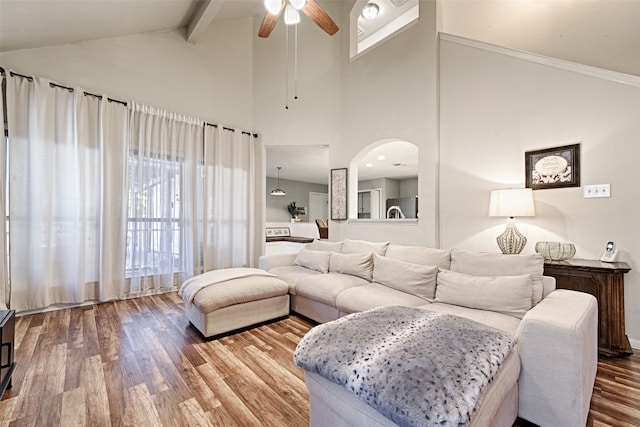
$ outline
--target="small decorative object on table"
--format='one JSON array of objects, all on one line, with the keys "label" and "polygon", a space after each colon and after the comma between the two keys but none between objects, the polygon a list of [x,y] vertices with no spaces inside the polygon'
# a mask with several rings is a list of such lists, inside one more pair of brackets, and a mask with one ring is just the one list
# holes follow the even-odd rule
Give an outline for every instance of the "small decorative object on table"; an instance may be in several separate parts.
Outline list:
[{"label": "small decorative object on table", "polygon": [[571,258],[575,255],[576,250],[574,244],[570,243],[558,242],[537,242],[535,246],[535,251],[543,255],[546,260],[551,260],[556,261],[565,260]]}]

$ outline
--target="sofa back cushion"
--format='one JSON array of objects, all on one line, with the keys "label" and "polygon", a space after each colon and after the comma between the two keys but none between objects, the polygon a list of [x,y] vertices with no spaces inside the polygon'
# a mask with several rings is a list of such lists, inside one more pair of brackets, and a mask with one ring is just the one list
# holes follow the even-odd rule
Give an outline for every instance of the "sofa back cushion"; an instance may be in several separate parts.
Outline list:
[{"label": "sofa back cushion", "polygon": [[473,276],[442,269],[437,274],[437,284],[435,296],[435,302],[439,302],[472,308],[493,311],[514,316],[520,318],[532,307],[532,279],[530,274],[514,276]]},{"label": "sofa back cushion", "polygon": [[506,276],[531,275],[532,283],[532,305],[536,305],[543,298],[543,289],[542,278],[544,266],[544,259],[542,255],[537,253],[529,255],[507,255],[495,253],[473,252],[469,252],[455,249],[451,251],[451,271],[477,276]]},{"label": "sofa back cushion", "polygon": [[325,251],[309,250],[311,249],[302,248],[298,253],[294,261],[294,265],[305,267],[309,269],[318,271],[322,273],[327,273],[329,269],[329,263],[331,252]]},{"label": "sofa back cushion", "polygon": [[360,240],[356,240],[344,239],[342,249],[342,253],[348,254],[357,253],[368,253],[366,254],[376,253],[380,255],[385,255],[386,250],[390,242],[372,242]]},{"label": "sofa back cushion", "polygon": [[340,252],[342,251],[343,242],[339,241],[337,242],[333,242],[321,240],[316,239],[307,246],[307,249],[315,250],[319,251]]},{"label": "sofa back cushion", "polygon": [[436,265],[441,268],[449,269],[451,261],[451,251],[447,250],[415,246],[409,246],[394,244],[389,244],[386,251],[385,256],[391,258],[398,259],[407,262],[415,264],[427,265],[431,266]]},{"label": "sofa back cushion", "polygon": [[359,277],[371,282],[373,269],[373,261],[371,253],[358,253],[348,254],[333,252],[331,254],[329,266],[329,271],[333,273],[339,273],[353,275]]},{"label": "sofa back cushion", "polygon": [[432,302],[435,297],[436,289],[436,279],[438,271],[438,266],[429,266],[406,262],[404,261],[374,254],[373,282],[411,294]]}]

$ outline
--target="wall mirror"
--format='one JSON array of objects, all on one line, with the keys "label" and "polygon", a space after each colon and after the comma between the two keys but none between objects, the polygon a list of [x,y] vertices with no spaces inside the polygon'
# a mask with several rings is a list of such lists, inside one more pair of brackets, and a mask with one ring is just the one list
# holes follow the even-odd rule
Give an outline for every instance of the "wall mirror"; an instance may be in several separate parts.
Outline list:
[{"label": "wall mirror", "polygon": [[419,0],[357,0],[350,13],[350,58],[353,59],[411,26],[419,20]]},{"label": "wall mirror", "polygon": [[[296,216],[299,221],[313,223],[315,228],[315,219],[320,218],[326,220],[328,216],[328,196],[329,150],[328,145],[307,146],[301,145],[271,145],[265,146],[266,162],[266,207],[265,218],[267,223],[278,222],[290,222],[292,217],[287,208],[294,201],[298,207],[306,208],[302,214],[302,209]],[[286,194],[279,196],[272,196],[271,193],[277,186]],[[278,167],[281,167],[278,180]]]},{"label": "wall mirror", "polygon": [[352,180],[357,179],[357,186],[350,186],[349,219],[384,220],[413,219],[418,218],[418,178],[419,150],[417,146],[409,141],[393,139],[375,142],[364,148],[350,163],[350,176]]}]

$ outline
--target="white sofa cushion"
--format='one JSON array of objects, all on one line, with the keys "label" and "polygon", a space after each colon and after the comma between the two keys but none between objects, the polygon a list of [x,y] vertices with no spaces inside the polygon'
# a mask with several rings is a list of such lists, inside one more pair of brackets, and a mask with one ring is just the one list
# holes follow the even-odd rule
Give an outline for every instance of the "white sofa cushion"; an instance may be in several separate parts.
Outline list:
[{"label": "white sofa cushion", "polygon": [[446,303],[466,307],[499,312],[521,318],[532,306],[531,294],[532,290],[532,280],[529,274],[514,276],[473,276],[442,269],[438,272],[435,298],[436,302]]},{"label": "white sofa cushion", "polygon": [[414,307],[421,306],[427,303],[424,299],[377,283],[372,283],[362,286],[352,287],[341,292],[336,299],[336,307],[340,310],[341,315],[364,311],[372,308],[384,306],[401,306]]},{"label": "white sofa cushion", "polygon": [[332,251],[329,264],[329,271],[333,273],[339,273],[353,275],[364,279],[371,282],[373,270],[373,259],[371,253],[353,253],[345,254]]},{"label": "white sofa cushion", "polygon": [[430,302],[434,299],[436,291],[436,278],[438,271],[438,267],[434,265],[429,266],[406,262],[400,260],[374,254],[373,281],[391,288],[396,289],[421,298],[425,299]]},{"label": "white sofa cushion", "polygon": [[304,281],[306,277],[317,275],[323,275],[321,272],[300,266],[294,265],[287,266],[280,266],[272,268],[269,272],[277,276],[289,285],[289,293],[292,295],[296,295],[296,286],[300,281]]},{"label": "white sofa cushion", "polygon": [[543,289],[542,278],[544,267],[544,259],[542,255],[537,253],[529,255],[507,255],[495,253],[475,252],[469,252],[455,249],[451,251],[451,271],[477,276],[513,276],[530,274],[532,281],[532,300],[534,305],[541,301],[543,294]]},{"label": "white sofa cushion", "polygon": [[316,239],[307,246],[307,249],[315,250],[319,251],[338,252],[342,252],[343,242],[339,241],[340,242],[333,242],[321,240]]},{"label": "white sofa cushion", "polygon": [[497,312],[460,306],[450,304],[434,302],[420,306],[418,307],[428,310],[455,315],[467,318],[487,325],[501,330],[515,336],[521,321],[519,318],[509,315]]},{"label": "white sofa cushion", "polygon": [[344,239],[342,249],[342,253],[376,253],[380,255],[385,255],[386,250],[390,242],[372,242],[360,240],[356,240]]},{"label": "white sofa cushion", "polygon": [[357,276],[345,274],[330,273],[324,274],[320,274],[308,277],[296,284],[296,293],[297,297],[303,297],[336,308],[336,297],[346,289],[356,286],[368,285],[369,282]]},{"label": "white sofa cushion", "polygon": [[328,273],[331,252],[325,251],[309,250],[311,249],[302,248],[298,253],[294,261],[294,265],[304,267],[324,273]]},{"label": "white sofa cushion", "polygon": [[447,250],[415,246],[410,246],[394,244],[389,244],[385,253],[386,257],[397,259],[411,263],[431,266],[436,265],[441,268],[449,269],[451,261],[451,251]]}]

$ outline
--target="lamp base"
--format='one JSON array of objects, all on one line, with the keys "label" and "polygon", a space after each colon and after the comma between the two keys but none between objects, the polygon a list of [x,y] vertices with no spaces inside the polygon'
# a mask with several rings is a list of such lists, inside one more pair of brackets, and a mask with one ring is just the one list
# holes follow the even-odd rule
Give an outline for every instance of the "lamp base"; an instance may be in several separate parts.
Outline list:
[{"label": "lamp base", "polygon": [[521,234],[516,227],[514,218],[508,218],[506,230],[496,238],[499,247],[503,254],[519,254],[524,248],[527,241],[526,237]]}]

